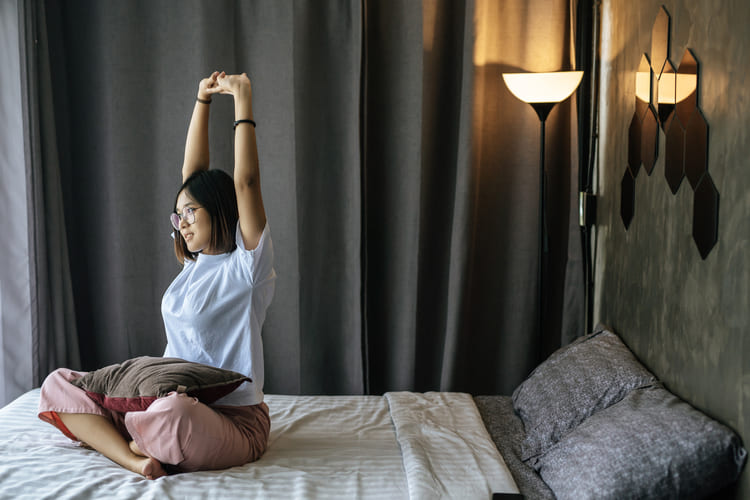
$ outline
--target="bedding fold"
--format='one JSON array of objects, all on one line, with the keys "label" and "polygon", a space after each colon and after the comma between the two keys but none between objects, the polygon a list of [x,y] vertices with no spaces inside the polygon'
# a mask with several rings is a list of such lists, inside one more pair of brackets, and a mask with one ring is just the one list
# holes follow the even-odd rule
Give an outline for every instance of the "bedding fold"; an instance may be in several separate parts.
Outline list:
[{"label": "bedding fold", "polygon": [[510,472],[486,430],[472,397],[464,393],[432,392],[428,393],[390,392],[385,394],[396,433],[396,438],[401,449],[410,499],[459,498],[491,498],[492,493],[519,493]]}]

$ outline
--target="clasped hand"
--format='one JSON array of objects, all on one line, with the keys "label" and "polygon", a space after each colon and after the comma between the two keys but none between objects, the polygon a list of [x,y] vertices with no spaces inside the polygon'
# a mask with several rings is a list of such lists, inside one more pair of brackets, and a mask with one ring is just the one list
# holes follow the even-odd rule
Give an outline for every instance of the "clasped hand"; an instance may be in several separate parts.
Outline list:
[{"label": "clasped hand", "polygon": [[250,81],[246,73],[229,75],[224,72],[215,71],[208,77],[201,80],[199,86],[198,97],[202,99],[208,99],[211,95],[219,93],[224,94],[229,94],[237,97],[245,94],[249,96],[251,87]]}]

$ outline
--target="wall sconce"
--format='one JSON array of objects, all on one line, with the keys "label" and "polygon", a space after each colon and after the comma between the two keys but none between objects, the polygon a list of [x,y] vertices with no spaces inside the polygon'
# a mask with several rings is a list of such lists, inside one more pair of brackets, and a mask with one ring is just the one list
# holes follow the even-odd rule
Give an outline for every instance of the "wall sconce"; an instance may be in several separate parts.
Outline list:
[{"label": "wall sconce", "polygon": [[545,260],[545,256],[548,251],[546,222],[545,216],[545,122],[550,112],[556,104],[568,98],[577,88],[581,81],[583,75],[583,71],[562,71],[560,72],[532,73],[503,73],[503,78],[511,93],[520,100],[530,104],[539,117],[541,125],[540,130],[539,213],[539,264],[537,280],[538,292],[538,332],[542,330],[543,298],[543,268]]}]

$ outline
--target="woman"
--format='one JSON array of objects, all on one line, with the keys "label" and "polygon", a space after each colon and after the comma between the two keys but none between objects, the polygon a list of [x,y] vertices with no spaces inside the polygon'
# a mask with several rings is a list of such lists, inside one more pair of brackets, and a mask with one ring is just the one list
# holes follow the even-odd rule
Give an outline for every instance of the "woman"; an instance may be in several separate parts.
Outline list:
[{"label": "woman", "polygon": [[[252,379],[209,407],[183,394],[173,393],[155,401],[146,411],[119,413],[98,406],[80,389],[68,382],[83,375],[68,369],[58,369],[47,377],[41,389],[39,417],[56,426],[71,439],[81,441],[127,469],[152,479],[165,475],[164,465],[177,471],[189,471],[225,468],[257,460],[265,451],[270,427],[268,409],[263,400],[263,356],[260,332],[274,289],[273,251],[260,189],[258,158],[252,108],[251,84],[246,74],[236,75],[215,72],[200,82],[197,99],[188,130],[182,174],[183,181],[170,218],[174,227],[175,253],[184,267],[164,294],[162,311],[168,343],[164,355],[206,364],[242,373]],[[218,170],[209,170],[208,125],[209,108],[213,94],[228,94],[234,97],[235,119],[234,177]]]}]

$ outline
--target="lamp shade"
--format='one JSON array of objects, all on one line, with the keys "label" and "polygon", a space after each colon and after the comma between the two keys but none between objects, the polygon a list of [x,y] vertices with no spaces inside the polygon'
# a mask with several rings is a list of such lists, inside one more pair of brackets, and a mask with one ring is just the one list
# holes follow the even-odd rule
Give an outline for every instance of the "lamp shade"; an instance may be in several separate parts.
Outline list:
[{"label": "lamp shade", "polygon": [[519,99],[528,103],[554,103],[563,101],[571,95],[577,88],[582,78],[583,71],[562,71],[560,72],[526,73],[503,73],[503,78],[510,91]]}]

